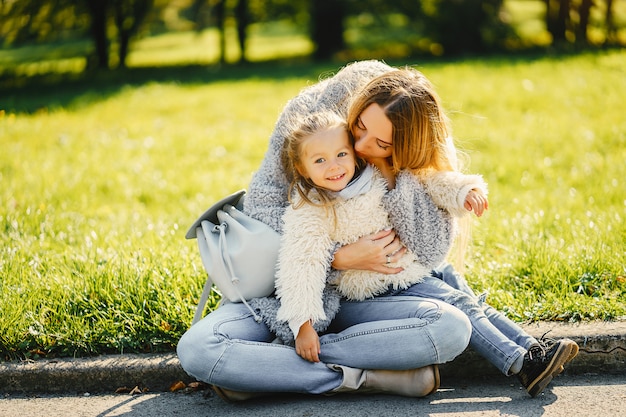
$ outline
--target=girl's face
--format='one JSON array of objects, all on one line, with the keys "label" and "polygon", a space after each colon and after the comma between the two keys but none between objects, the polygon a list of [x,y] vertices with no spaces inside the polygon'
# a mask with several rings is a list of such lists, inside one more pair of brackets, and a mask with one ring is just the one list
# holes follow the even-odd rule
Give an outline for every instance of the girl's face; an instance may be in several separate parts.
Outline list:
[{"label": "girl's face", "polygon": [[306,138],[300,146],[301,165],[298,169],[301,175],[310,179],[316,186],[332,191],[339,191],[345,188],[355,174],[355,155],[346,130],[340,126],[318,132]]},{"label": "girl's face", "polygon": [[373,160],[391,157],[392,153],[392,123],[386,115],[382,107],[376,103],[372,103],[362,112],[353,128],[353,135],[355,139],[355,150],[358,155],[369,162],[373,162]]}]

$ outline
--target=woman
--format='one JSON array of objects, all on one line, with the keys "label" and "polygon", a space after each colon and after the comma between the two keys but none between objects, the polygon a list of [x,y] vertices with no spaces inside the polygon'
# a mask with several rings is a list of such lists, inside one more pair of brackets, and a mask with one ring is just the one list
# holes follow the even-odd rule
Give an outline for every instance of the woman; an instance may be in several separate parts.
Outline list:
[{"label": "woman", "polygon": [[[271,391],[319,393],[371,390],[419,397],[436,390],[438,383],[436,364],[451,360],[465,349],[470,332],[466,317],[450,305],[425,298],[411,287],[359,302],[342,302],[338,313],[336,307],[326,312],[328,323],[320,323],[332,332],[320,335],[320,362],[309,364],[299,362],[291,347],[269,344],[275,334],[280,334],[271,318],[278,304],[275,299],[256,300],[252,302],[268,325],[254,323],[250,313],[239,305],[224,305],[194,326],[181,339],[178,350],[183,369],[197,378],[220,387],[215,389],[227,399],[246,399],[250,392]],[[436,126],[435,136],[447,138],[446,120],[435,123],[419,123],[418,117],[427,111],[419,106],[438,106],[437,97],[411,97],[411,83],[425,82],[413,71],[400,72],[379,62],[367,61],[350,65],[331,78],[304,90],[286,106],[275,128],[266,157],[251,183],[245,211],[282,233],[282,214],[287,203],[287,189],[291,179],[282,169],[281,158],[284,140],[304,116],[319,111],[331,110],[348,119],[359,155],[378,168],[391,188],[384,198],[384,204],[403,241],[414,253],[420,263],[433,268],[442,263],[449,249],[454,227],[448,214],[436,207],[424,189],[416,185],[410,169],[425,165],[441,170],[452,170],[455,164],[454,155],[446,141],[439,141],[441,147],[418,156],[409,150],[434,148],[417,142],[422,138],[427,138],[434,132],[417,132],[418,127],[429,124]],[[485,343],[475,331],[472,335],[475,348],[484,349],[489,360],[502,361],[502,371],[508,374],[514,360],[527,371],[520,379],[532,396],[540,392],[547,384],[577,352],[577,346],[570,341],[543,346],[501,315],[487,307],[475,309],[475,319],[492,321],[506,335],[519,343],[510,343],[510,351],[491,354],[491,349],[500,347]],[[393,230],[368,236],[329,255],[329,282],[338,270],[361,269],[396,274],[400,268],[389,268],[405,251]],[[449,267],[439,276],[474,297],[464,283]],[[399,89],[390,84],[398,82],[402,85]],[[331,289],[326,298],[333,300]],[[348,103],[353,103],[348,115]]]},{"label": "woman", "polygon": [[[395,295],[378,297],[358,302],[341,301],[341,307],[331,321],[328,333],[320,335],[322,350],[320,362],[312,363],[300,358],[292,347],[271,343],[276,335],[263,323],[257,323],[248,309],[242,304],[230,303],[224,304],[188,330],[180,340],[177,351],[182,367],[191,375],[216,387],[216,391],[229,400],[247,399],[259,392],[292,392],[316,394],[330,394],[340,392],[384,392],[417,397],[436,391],[439,377],[436,365],[450,361],[463,352],[469,342],[471,327],[467,316],[449,304],[419,297]],[[270,139],[269,147],[261,166],[252,179],[246,199],[244,211],[282,233],[282,214],[288,204],[287,196],[290,179],[283,170],[281,161],[284,139],[304,116],[319,110],[331,110],[346,118],[351,98],[375,77],[395,69],[375,60],[350,64],[334,76],[305,89],[287,104],[280,116]],[[410,207],[396,207],[400,211],[412,211],[412,229],[428,231],[423,234],[415,233],[415,255],[425,265],[438,265],[444,261],[452,239],[453,225],[450,216],[437,208],[425,192],[415,192]],[[396,274],[401,268],[388,268],[388,255],[399,256],[404,252],[399,239],[392,230],[364,237],[354,244],[337,249],[329,273],[329,280],[338,269],[361,269]],[[262,310],[266,304],[258,302],[253,305]],[[365,158],[369,151],[357,149]],[[392,189],[388,194],[392,203],[394,195]]]}]

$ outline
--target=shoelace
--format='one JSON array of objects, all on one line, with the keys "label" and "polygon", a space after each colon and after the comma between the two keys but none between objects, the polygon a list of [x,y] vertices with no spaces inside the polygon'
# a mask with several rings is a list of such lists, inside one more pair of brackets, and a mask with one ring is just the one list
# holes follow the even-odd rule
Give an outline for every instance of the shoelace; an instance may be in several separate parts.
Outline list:
[{"label": "shoelace", "polygon": [[545,356],[545,352],[544,348],[540,345],[534,345],[529,348],[529,349],[527,353],[529,360],[532,361],[542,360]]},{"label": "shoelace", "polygon": [[548,333],[552,331],[553,330],[547,330],[538,340],[539,345],[546,351],[550,349],[553,345],[557,343],[557,340],[550,338],[545,337]]}]

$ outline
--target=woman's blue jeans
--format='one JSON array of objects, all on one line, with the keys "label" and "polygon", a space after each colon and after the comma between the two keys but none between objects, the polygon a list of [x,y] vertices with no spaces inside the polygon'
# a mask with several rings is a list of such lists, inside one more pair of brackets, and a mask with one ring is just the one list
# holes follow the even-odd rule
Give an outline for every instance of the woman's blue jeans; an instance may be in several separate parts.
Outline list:
[{"label": "woman's blue jeans", "polygon": [[451,361],[467,348],[471,333],[471,325],[466,314],[445,302],[413,296],[394,295],[374,298],[358,302],[345,301],[327,333],[320,336],[321,347],[320,362],[311,363],[298,356],[293,347],[271,343],[274,337],[264,324],[255,322],[250,312],[244,305],[237,303],[225,303],[189,329],[180,340],[176,350],[183,369],[196,379],[232,390],[260,392],[293,392],[317,394],[330,392],[341,385],[342,374],[329,368],[326,364],[334,364],[363,369],[409,369]]}]

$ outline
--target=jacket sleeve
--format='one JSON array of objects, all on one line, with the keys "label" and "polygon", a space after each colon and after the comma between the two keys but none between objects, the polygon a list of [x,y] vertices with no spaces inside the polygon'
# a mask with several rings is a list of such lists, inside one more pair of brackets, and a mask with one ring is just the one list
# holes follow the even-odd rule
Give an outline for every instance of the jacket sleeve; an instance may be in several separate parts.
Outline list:
[{"label": "jacket sleeve", "polygon": [[469,175],[453,171],[429,171],[418,176],[419,180],[423,184],[426,191],[430,196],[438,207],[446,210],[455,217],[461,217],[469,213],[464,207],[465,198],[470,190],[475,189],[479,189],[486,195],[488,194],[487,185],[480,175]]},{"label": "jacket sleeve", "polygon": [[278,321],[287,321],[293,333],[296,338],[300,326],[309,319],[313,323],[327,319],[324,309],[323,296],[330,259],[329,254],[334,247],[329,231],[331,220],[326,217],[324,209],[306,205],[294,210],[291,206],[286,209],[284,217],[284,231],[281,242],[276,280],[276,295],[281,304],[277,316]]},{"label": "jacket sleeve", "polygon": [[437,206],[433,200],[428,194],[424,186],[412,172],[402,171],[396,176],[396,187],[388,192],[383,199],[383,203],[389,214],[391,222],[400,239],[407,248],[414,253],[420,264],[428,268],[435,268],[444,261],[450,249],[454,234],[454,224],[452,216],[445,210]]}]

